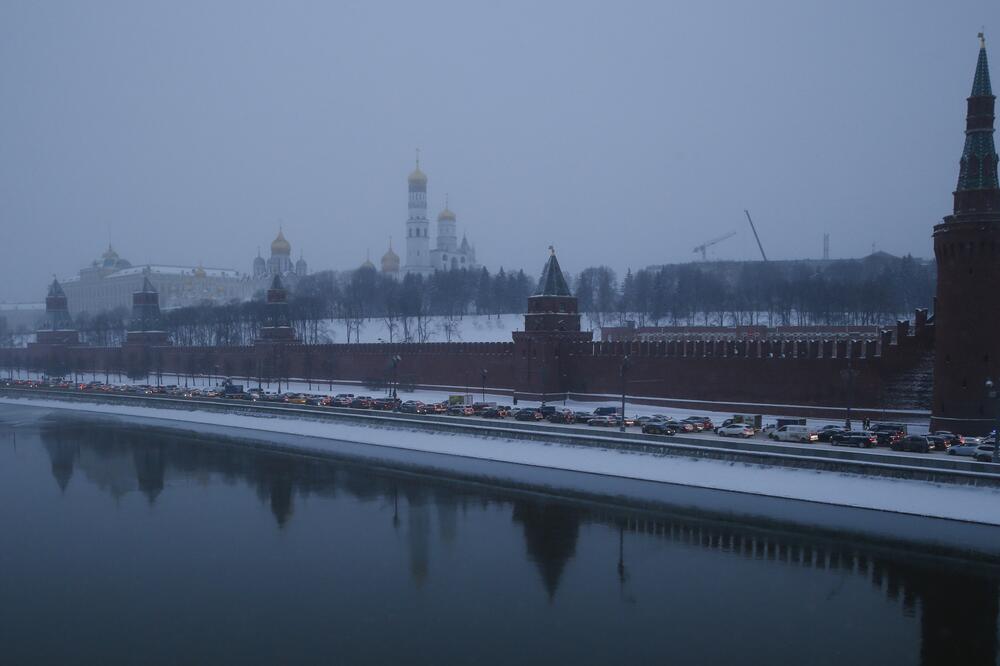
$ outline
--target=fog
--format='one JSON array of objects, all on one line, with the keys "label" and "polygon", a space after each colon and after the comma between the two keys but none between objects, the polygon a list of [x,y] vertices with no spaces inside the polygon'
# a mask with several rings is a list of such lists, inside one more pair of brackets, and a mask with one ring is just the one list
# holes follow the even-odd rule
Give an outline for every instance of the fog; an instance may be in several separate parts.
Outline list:
[{"label": "fog", "polygon": [[311,270],[355,268],[369,251],[376,262],[391,236],[403,255],[407,178],[419,146],[433,220],[448,196],[482,264],[539,271],[550,243],[569,272],[604,263],[618,270],[694,259],[693,246],[733,230],[738,234],[710,249],[709,258],[752,259],[760,256],[742,211],[751,210],[769,258],[819,257],[824,233],[831,235],[831,257],[863,256],[873,249],[931,257],[931,227],[950,211],[978,45],[976,34],[985,24],[990,55],[1000,63],[1000,6],[995,1],[697,2],[133,2],[7,2],[0,4],[0,226],[5,250],[0,274],[0,300],[41,300],[50,275],[69,276],[100,255],[110,241],[131,262],[230,267],[245,271],[283,225],[296,260],[302,250]]}]

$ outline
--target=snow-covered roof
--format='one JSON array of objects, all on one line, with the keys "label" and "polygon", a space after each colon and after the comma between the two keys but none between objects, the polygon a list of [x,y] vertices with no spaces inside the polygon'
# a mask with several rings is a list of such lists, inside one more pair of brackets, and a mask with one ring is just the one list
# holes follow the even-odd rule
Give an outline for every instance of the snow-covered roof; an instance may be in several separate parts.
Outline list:
[{"label": "snow-covered roof", "polygon": [[45,302],[19,303],[12,303],[0,302],[0,312],[21,311],[45,311]]},{"label": "snow-covered roof", "polygon": [[143,265],[120,270],[108,275],[107,278],[123,277],[132,275],[141,274],[148,270],[150,274],[173,275],[194,275],[195,273],[203,271],[206,277],[227,277],[232,278],[241,277],[241,273],[236,269],[163,265]]}]

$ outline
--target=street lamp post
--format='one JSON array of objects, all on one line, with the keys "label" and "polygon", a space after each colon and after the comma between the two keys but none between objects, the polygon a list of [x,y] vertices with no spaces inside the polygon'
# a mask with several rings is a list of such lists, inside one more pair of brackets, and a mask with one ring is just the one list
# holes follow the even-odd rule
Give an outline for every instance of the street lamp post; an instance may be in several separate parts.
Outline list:
[{"label": "street lamp post", "polygon": [[486,383],[488,372],[484,367],[481,371],[482,383],[482,397],[484,404],[486,401]]},{"label": "street lamp post", "polygon": [[623,358],[620,368],[621,384],[621,411],[620,432],[626,432],[625,419],[626,389],[626,375],[630,362],[630,357],[627,353]]},{"label": "street lamp post", "polygon": [[397,354],[392,356],[391,361],[392,363],[393,375],[392,398],[395,399],[398,397],[397,391],[398,387],[398,366],[401,360],[401,356]]},{"label": "street lamp post", "polygon": [[[995,410],[995,421],[993,435],[993,445],[992,462],[996,463],[1000,462],[1000,403],[998,403]],[[996,400],[998,394],[992,379],[987,379],[985,383],[988,398]]]},{"label": "street lamp post", "polygon": [[840,372],[846,383],[847,401],[846,410],[845,429],[849,431],[852,429],[852,422],[851,415],[853,396],[854,371],[852,363],[853,351],[851,341],[848,341],[848,346],[847,369]]}]

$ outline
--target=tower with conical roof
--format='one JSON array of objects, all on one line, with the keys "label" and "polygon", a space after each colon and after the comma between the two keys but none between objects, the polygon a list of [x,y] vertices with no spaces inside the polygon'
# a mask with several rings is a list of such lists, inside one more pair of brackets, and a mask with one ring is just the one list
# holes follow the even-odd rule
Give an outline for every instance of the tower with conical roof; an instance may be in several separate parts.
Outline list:
[{"label": "tower with conical roof", "polygon": [[68,299],[58,279],[54,278],[48,289],[45,301],[46,314],[42,328],[36,332],[36,340],[38,344],[49,345],[67,345],[79,343],[79,334],[74,328],[68,308]]},{"label": "tower with conical roof", "polygon": [[429,232],[429,222],[427,216],[427,176],[421,171],[418,150],[415,169],[408,177],[408,217],[406,225],[407,232],[406,243],[406,260],[405,269],[407,273],[429,274],[432,270],[431,262]]},{"label": "tower with conical roof", "polygon": [[132,293],[132,312],[126,339],[126,344],[164,345],[169,343],[169,335],[163,330],[159,302],[159,294],[150,281],[148,275],[144,275],[141,290]]},{"label": "tower with conical roof", "polygon": [[291,326],[287,300],[287,293],[280,274],[275,274],[266,295],[265,325],[260,328],[260,341],[271,342],[290,342],[295,340],[294,330]]},{"label": "tower with conical roof", "polygon": [[512,335],[515,344],[516,374],[517,391],[519,395],[545,400],[553,399],[566,393],[573,378],[567,376],[564,363],[570,351],[582,343],[592,342],[593,333],[581,331],[581,317],[578,310],[578,299],[573,296],[557,259],[554,248],[550,246],[548,259],[544,267],[534,294],[528,298],[523,331],[515,331]]},{"label": "tower with conical roof", "polygon": [[990,431],[1000,404],[1000,400],[989,396],[985,383],[990,380],[1000,386],[1000,247],[1000,190],[997,173],[998,158],[993,139],[995,97],[992,93],[984,37],[980,32],[980,49],[971,93],[968,98],[964,149],[960,161],[958,182],[954,194],[954,211],[934,228],[934,247],[938,273],[934,318],[935,338],[934,380],[931,428],[967,434],[980,434]]}]

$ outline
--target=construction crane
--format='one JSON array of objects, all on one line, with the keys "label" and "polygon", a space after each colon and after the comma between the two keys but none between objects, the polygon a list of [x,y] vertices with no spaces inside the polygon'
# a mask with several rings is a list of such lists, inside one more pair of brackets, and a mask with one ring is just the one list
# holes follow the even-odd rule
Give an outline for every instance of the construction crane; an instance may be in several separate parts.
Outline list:
[{"label": "construction crane", "polygon": [[693,248],[693,252],[696,253],[700,252],[702,256],[703,261],[707,260],[706,249],[729,238],[736,235],[736,231],[732,231],[724,235],[705,242]]},{"label": "construction crane", "polygon": [[764,262],[768,261],[758,234],[754,224],[748,210],[744,211],[749,222],[757,243]]}]

